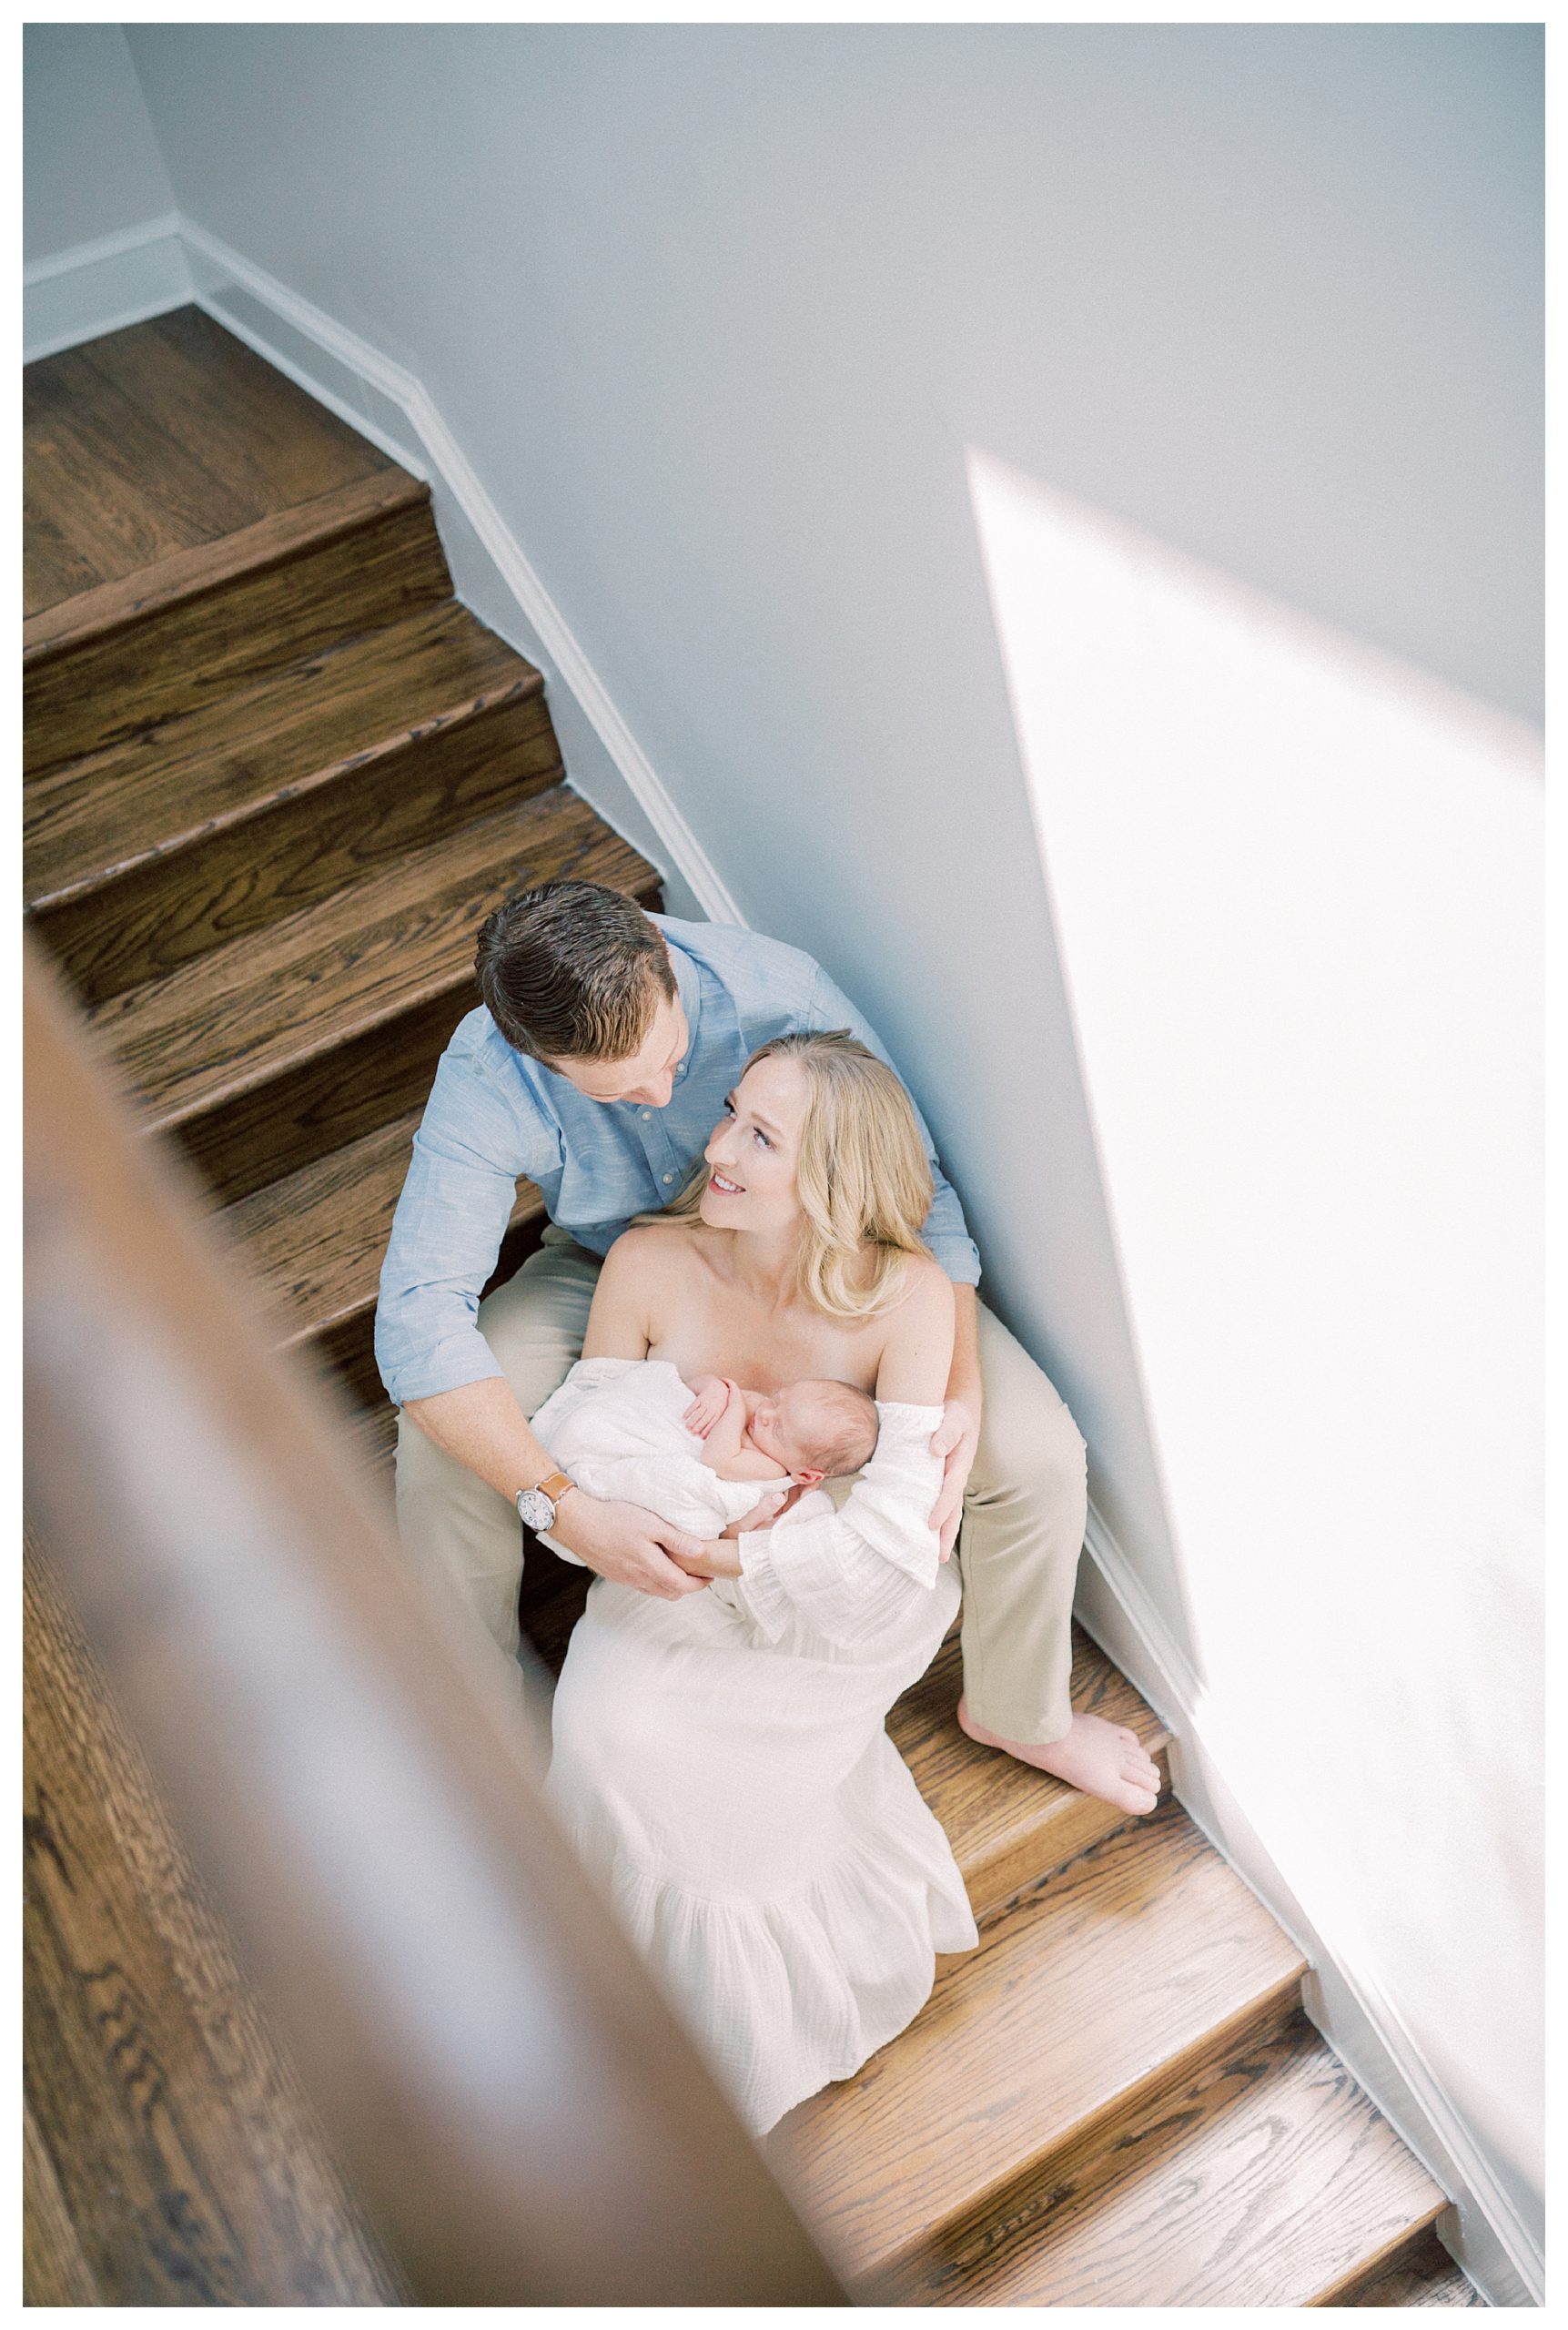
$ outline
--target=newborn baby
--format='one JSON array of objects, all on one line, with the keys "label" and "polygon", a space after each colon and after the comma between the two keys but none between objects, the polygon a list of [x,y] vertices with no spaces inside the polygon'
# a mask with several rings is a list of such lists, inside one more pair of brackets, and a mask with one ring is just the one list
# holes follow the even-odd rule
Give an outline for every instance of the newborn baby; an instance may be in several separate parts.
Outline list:
[{"label": "newborn baby", "polygon": [[786,1475],[803,1489],[858,1472],[869,1462],[877,1443],[878,1419],[875,1400],[853,1385],[835,1379],[801,1379],[774,1395],[746,1390],[731,1379],[705,1375],[692,1382],[693,1400],[683,1419],[686,1428],[704,1441],[704,1463],[723,1480],[770,1483]]},{"label": "newborn baby", "polygon": [[535,1433],[553,1458],[589,1494],[642,1504],[693,1535],[711,1538],[750,1515],[769,1484],[810,1492],[824,1479],[859,1470],[871,1458],[878,1435],[875,1402],[850,1384],[804,1379],[774,1395],[745,1391],[726,1379],[705,1377],[689,1387],[670,1362],[598,1358],[579,1362],[532,1419]]}]

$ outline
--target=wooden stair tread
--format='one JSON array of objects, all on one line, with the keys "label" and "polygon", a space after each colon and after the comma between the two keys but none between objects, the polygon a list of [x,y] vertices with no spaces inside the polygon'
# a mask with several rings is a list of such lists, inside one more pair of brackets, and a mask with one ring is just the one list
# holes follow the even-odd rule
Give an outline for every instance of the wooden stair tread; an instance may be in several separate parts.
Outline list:
[{"label": "wooden stair tread", "polygon": [[158,539],[181,551],[392,465],[387,456],[194,305],[93,339],[25,367],[25,613],[35,615],[81,592],[147,565],[148,545]]},{"label": "wooden stair tread", "polygon": [[[274,1301],[287,1348],[373,1307],[394,1211],[408,1170],[411,1142],[422,1112],[413,1112],[316,1160],[223,1210],[220,1221]],[[509,1227],[542,1215],[543,1200],[531,1183],[521,1181]]]},{"label": "wooden stair tread", "polygon": [[1442,2193],[1302,2016],[1280,2029],[1249,2038],[1162,2097],[1095,2152],[1050,2168],[1038,2183],[986,2219],[942,2233],[927,2259],[895,2284],[901,2303],[1014,2306],[1302,2306],[1330,2302],[1368,2260],[1402,2250],[1445,2204]]},{"label": "wooden stair tread", "polygon": [[805,2207],[852,2275],[885,2270],[934,2226],[964,2214],[1179,2070],[1185,2056],[1223,2029],[1251,2027],[1273,2006],[1292,2000],[1305,1960],[1268,1913],[1175,1805],[1168,1805],[1092,1847],[997,1920],[971,1956],[949,1960],[927,2005],[914,2023],[855,2076],[797,2107],[774,2141]]},{"label": "wooden stair tread", "polygon": [[[1051,1777],[975,1743],[959,1728],[955,1713],[962,1687],[962,1655],[956,1632],[946,1642],[925,1677],[897,1702],[889,1717],[887,1729],[952,1844],[977,1917],[991,1915],[1015,1893],[1121,1823],[1124,1814]],[[1075,1628],[1071,1696],[1074,1711],[1093,1713],[1134,1730],[1149,1756],[1158,1758],[1168,1737],[1159,1719],[1081,1629]]]},{"label": "wooden stair tread", "polygon": [[248,688],[152,726],[41,778],[26,790],[24,824],[26,899],[30,907],[51,906],[256,815],[278,799],[300,795],[421,734],[542,689],[541,675],[453,601],[301,659]]},{"label": "wooden stair tread", "polygon": [[429,502],[429,486],[389,464],[295,507],[271,513],[235,532],[167,555],[137,571],[79,593],[34,615],[24,624],[24,660],[26,666],[108,635],[217,587],[297,558],[367,525],[388,512]]},{"label": "wooden stair tread", "polygon": [[169,975],[108,998],[89,1016],[146,1102],[147,1122],[159,1130],[181,1124],[434,996],[471,991],[474,937],[479,922],[515,880],[569,874],[645,895],[658,885],[656,872],[578,796],[561,785],[417,851],[389,872],[360,881],[326,901],[209,952]]}]

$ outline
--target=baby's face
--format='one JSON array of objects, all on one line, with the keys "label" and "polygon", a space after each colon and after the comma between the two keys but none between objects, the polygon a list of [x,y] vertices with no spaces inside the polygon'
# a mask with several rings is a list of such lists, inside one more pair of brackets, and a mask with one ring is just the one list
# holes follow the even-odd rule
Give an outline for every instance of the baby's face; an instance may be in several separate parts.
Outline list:
[{"label": "baby's face", "polygon": [[814,1454],[827,1436],[820,1393],[810,1382],[799,1382],[760,1402],[752,1416],[748,1435],[753,1445],[788,1474],[820,1470]]}]

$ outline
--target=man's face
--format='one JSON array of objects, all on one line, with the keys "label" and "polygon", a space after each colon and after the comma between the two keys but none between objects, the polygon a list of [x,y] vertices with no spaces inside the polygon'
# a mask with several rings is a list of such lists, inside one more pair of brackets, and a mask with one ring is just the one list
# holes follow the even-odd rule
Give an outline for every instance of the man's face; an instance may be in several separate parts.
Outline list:
[{"label": "man's face", "polygon": [[549,1065],[588,1099],[606,1103],[620,1101],[663,1109],[672,1098],[675,1071],[684,1058],[689,1045],[689,1029],[679,996],[659,998],[649,1031],[637,1053],[615,1062],[577,1058],[556,1059]]}]

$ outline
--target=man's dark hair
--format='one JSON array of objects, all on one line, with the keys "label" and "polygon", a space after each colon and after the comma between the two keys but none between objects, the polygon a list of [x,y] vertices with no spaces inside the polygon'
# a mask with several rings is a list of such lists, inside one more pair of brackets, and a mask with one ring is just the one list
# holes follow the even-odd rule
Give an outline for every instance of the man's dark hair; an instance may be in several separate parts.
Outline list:
[{"label": "man's dark hair", "polygon": [[505,1039],[516,1049],[544,1060],[587,1059],[615,1062],[633,1056],[646,1038],[659,999],[675,996],[675,981],[661,933],[632,899],[596,883],[562,879],[511,893],[484,923],[477,938],[476,972],[484,1001]]}]

